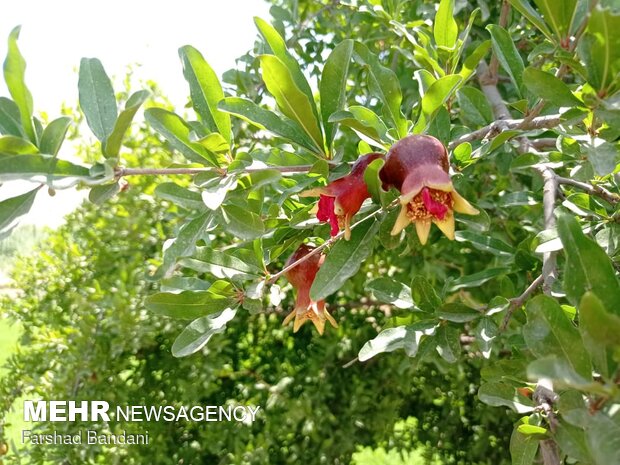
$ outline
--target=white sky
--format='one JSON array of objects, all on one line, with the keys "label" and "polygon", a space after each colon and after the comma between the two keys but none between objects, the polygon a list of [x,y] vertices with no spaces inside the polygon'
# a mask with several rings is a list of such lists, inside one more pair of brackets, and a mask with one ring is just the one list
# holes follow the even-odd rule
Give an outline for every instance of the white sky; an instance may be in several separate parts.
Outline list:
[{"label": "white sky", "polygon": [[[177,50],[181,45],[191,44],[199,50],[219,75],[236,65],[234,59],[252,48],[256,35],[253,17],[257,15],[269,21],[269,5],[262,0],[177,0],[173,1],[115,0],[20,0],[3,3],[0,14],[0,57],[3,62],[6,55],[6,39],[14,26],[22,25],[18,45],[27,62],[26,83],[33,95],[35,112],[46,111],[51,119],[59,116],[61,103],[75,104],[78,98],[77,83],[77,70],[81,57],[99,57],[110,77],[123,78],[127,65],[139,63],[135,73],[137,78],[154,80],[178,109],[186,103],[189,90],[183,76]],[[40,192],[29,215],[20,222],[54,226],[60,223],[64,215],[84,198],[73,189],[68,189],[51,198],[44,192]],[[0,188],[0,200],[33,188],[32,184],[7,183]],[[4,80],[0,78],[0,95],[9,96]]]}]

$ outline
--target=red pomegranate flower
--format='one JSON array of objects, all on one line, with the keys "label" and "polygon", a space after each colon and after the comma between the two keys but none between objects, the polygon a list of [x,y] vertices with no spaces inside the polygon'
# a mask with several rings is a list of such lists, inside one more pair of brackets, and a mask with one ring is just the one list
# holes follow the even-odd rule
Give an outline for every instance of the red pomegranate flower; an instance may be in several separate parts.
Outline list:
[{"label": "red pomegranate flower", "polygon": [[455,222],[453,211],[476,216],[479,212],[472,205],[454,190],[449,174],[449,166],[447,150],[439,140],[429,135],[412,135],[402,139],[393,145],[388,152],[385,164],[380,173],[385,188],[394,187],[400,191],[401,210],[392,230],[392,235],[397,235],[410,223],[414,223],[419,240],[424,245],[428,239],[431,223],[435,223],[450,240],[454,239]]},{"label": "red pomegranate flower", "polygon": [[[317,302],[310,299],[310,289],[317,273],[325,257],[321,252],[313,255],[284,274],[291,284],[297,291],[296,304],[294,309],[284,320],[283,324],[286,325],[294,318],[293,332],[297,332],[306,321],[310,320],[318,330],[319,334],[323,334],[326,320],[330,322],[333,327],[338,327],[337,323],[325,308],[325,301],[321,300]],[[315,249],[313,246],[302,244],[292,255],[287,261],[286,266],[289,266]]]},{"label": "red pomegranate flower", "polygon": [[369,153],[360,157],[352,167],[350,174],[334,181],[326,186],[305,191],[300,196],[320,196],[318,204],[317,219],[323,222],[329,222],[331,226],[331,235],[336,236],[340,230],[345,230],[345,239],[350,239],[350,226],[352,217],[359,211],[364,200],[370,197],[364,178],[364,171],[372,161],[384,156],[379,153]]}]

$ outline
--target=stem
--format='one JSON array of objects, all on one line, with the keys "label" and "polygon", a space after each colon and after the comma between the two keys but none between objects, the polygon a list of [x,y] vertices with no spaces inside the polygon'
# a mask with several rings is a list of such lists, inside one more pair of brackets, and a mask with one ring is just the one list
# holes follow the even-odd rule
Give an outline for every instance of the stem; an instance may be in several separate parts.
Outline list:
[{"label": "stem", "polygon": [[511,300],[510,304],[507,310],[506,314],[500,327],[500,332],[503,332],[507,327],[512,315],[516,309],[521,307],[524,303],[533,293],[544,281],[544,276],[540,275],[535,279],[521,295]]},{"label": "stem", "polygon": [[[266,285],[270,285],[274,283],[282,276],[290,270],[314,255],[319,253],[336,242],[344,236],[346,231],[343,230],[328,240],[299,259],[287,266],[277,273],[269,277],[266,282]],[[361,219],[350,227],[351,230],[357,227],[363,222],[380,214],[390,209],[399,203],[399,199],[396,199],[385,207],[380,208],[374,212]]]},{"label": "stem", "polygon": [[575,187],[583,190],[592,195],[595,195],[600,197],[612,204],[616,204],[620,202],[620,195],[611,192],[601,186],[593,185],[578,181],[569,178],[561,177],[556,175],[556,182],[560,185],[567,185]]},{"label": "stem", "polygon": [[[220,168],[134,168],[116,167],[116,178],[128,176],[141,175],[193,175],[205,172],[214,172],[223,176],[227,174],[227,170]],[[300,165],[296,166],[289,166],[275,167],[269,166],[258,168],[246,168],[244,172],[249,173],[263,171],[269,169],[273,169],[283,173],[303,173],[308,172],[312,169],[312,165]]]},{"label": "stem", "polygon": [[[557,189],[558,185],[556,176],[553,170],[543,165],[540,165],[535,168],[541,173],[544,181],[543,196],[544,219],[545,229],[553,229],[556,224],[556,219],[554,213]],[[542,275],[544,280],[543,285],[543,290],[545,294],[550,295],[552,285],[556,278],[556,256],[555,252],[547,252],[543,254],[543,266]]]}]

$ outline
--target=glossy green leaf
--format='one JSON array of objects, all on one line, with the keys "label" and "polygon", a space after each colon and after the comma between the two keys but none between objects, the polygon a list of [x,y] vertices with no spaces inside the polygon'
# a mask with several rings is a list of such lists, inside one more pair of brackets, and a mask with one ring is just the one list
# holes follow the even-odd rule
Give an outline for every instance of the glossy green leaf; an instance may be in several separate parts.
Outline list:
[{"label": "glossy green leaf", "polygon": [[369,218],[352,230],[350,240],[339,240],[327,254],[326,258],[318,272],[310,289],[310,295],[313,300],[319,301],[339,290],[348,279],[357,273],[362,263],[372,251],[374,239],[381,223],[374,218]]},{"label": "glossy green leaf", "polygon": [[553,355],[547,357],[539,358],[535,360],[528,365],[527,372],[529,379],[536,382],[542,379],[549,379],[553,381],[553,386],[562,389],[570,388],[575,389],[589,393],[598,393],[605,394],[605,390],[601,384],[596,382],[591,379],[587,379],[576,373],[567,359]]},{"label": "glossy green leaf", "polygon": [[486,29],[490,31],[492,42],[493,50],[499,61],[502,67],[508,74],[516,89],[518,95],[521,96],[521,88],[523,81],[524,64],[515,45],[510,35],[505,29],[498,25],[490,24]]},{"label": "glossy green leaf", "polygon": [[592,291],[600,299],[607,311],[620,315],[620,285],[616,276],[610,259],[601,247],[595,242],[584,235],[578,223],[571,215],[565,214],[558,218],[558,230],[566,256],[563,287],[568,299],[573,305],[577,306],[585,292]]},{"label": "glossy green leaf", "polygon": [[499,257],[509,258],[514,256],[515,250],[513,247],[499,239],[494,238],[490,236],[471,231],[464,230],[455,232],[455,239],[460,242],[468,242],[472,244],[472,246],[479,250],[490,253]]},{"label": "glossy green leaf", "polygon": [[584,463],[594,463],[588,448],[584,429],[570,424],[564,421],[560,420],[557,426],[553,436],[561,449],[567,455]]},{"label": "glossy green leaf", "polygon": [[226,328],[226,324],[233,319],[236,313],[236,309],[227,308],[218,313],[206,316],[197,319],[190,323],[179,335],[174,342],[171,350],[173,357],[183,357],[191,355],[202,349],[214,335],[224,332]]},{"label": "glossy green leaf", "polygon": [[525,17],[546,36],[549,40],[553,40],[553,37],[550,31],[545,22],[538,12],[532,7],[528,0],[508,0],[512,7],[519,12]]},{"label": "glossy green leaf", "polygon": [[469,86],[465,86],[457,91],[457,97],[459,105],[461,119],[466,123],[473,127],[483,127],[492,122],[494,118],[492,109],[485,95],[479,89]]},{"label": "glossy green leaf", "polygon": [[492,406],[505,406],[510,408],[518,413],[527,413],[534,410],[534,403],[528,398],[522,395],[512,386],[504,383],[496,382],[490,383],[483,383],[478,390],[478,398],[483,402]]},{"label": "glossy green leaf", "polygon": [[453,302],[444,304],[435,311],[435,315],[441,319],[458,323],[463,323],[472,321],[484,315],[482,313],[461,303]]},{"label": "glossy green leaf", "polygon": [[579,56],[584,63],[588,74],[588,81],[598,92],[601,98],[612,94],[620,88],[620,13],[614,12],[609,8],[605,9],[598,5],[592,10],[587,28],[578,45]]},{"label": "glossy green leaf", "polygon": [[445,47],[451,49],[455,47],[458,35],[458,27],[454,17],[454,0],[441,0],[435,18],[433,28],[433,32],[436,44],[441,47]]},{"label": "glossy green leaf", "polygon": [[449,363],[456,363],[461,352],[461,347],[459,338],[460,336],[459,331],[455,328],[449,325],[442,325],[436,330],[435,338],[437,342],[436,349],[441,358],[442,358]]},{"label": "glossy green leaf", "polygon": [[206,291],[184,291],[180,293],[161,292],[148,296],[145,300],[145,307],[150,311],[157,314],[173,318],[188,319],[192,319],[225,309],[235,305],[235,299],[231,293],[227,294],[212,291],[211,288]]},{"label": "glossy green leaf", "polygon": [[587,381],[592,380],[592,369],[590,359],[581,341],[581,337],[577,329],[568,318],[556,300],[544,295],[539,295],[528,302],[526,310],[528,320],[523,329],[523,336],[528,347],[537,357],[555,356],[562,360],[566,361],[572,370]]},{"label": "glossy green leaf", "polygon": [[195,249],[196,243],[202,236],[208,227],[212,219],[210,212],[206,212],[186,223],[180,228],[176,238],[164,251],[162,264],[150,278],[152,280],[159,280],[168,275],[174,268],[178,259],[185,257],[191,256]]},{"label": "glossy green leaf", "polygon": [[563,81],[551,74],[532,67],[528,67],[524,70],[523,77],[525,87],[533,94],[538,97],[548,101],[555,106],[565,107],[584,106],[583,102],[573,95],[569,88]]},{"label": "glossy green leaf", "polygon": [[40,188],[36,188],[28,192],[11,198],[0,201],[0,233],[7,231],[14,222],[20,217],[28,213]]},{"label": "glossy green leaf", "polygon": [[400,326],[383,330],[374,338],[366,342],[358,354],[358,358],[361,362],[366,361],[375,356],[381,353],[391,352],[403,348],[409,357],[415,357],[418,353],[420,346],[425,339],[435,334],[439,325],[436,320],[424,320],[407,326]]},{"label": "glossy green leaf", "polygon": [[416,308],[411,296],[411,291],[409,287],[403,283],[387,277],[382,277],[373,280],[366,284],[365,289],[373,295],[378,301],[391,304],[400,309],[416,309]]},{"label": "glossy green leaf", "polygon": [[474,51],[468,56],[464,60],[459,75],[463,78],[463,82],[467,81],[473,74],[477,67],[479,63],[487,54],[490,49],[491,49],[492,43],[490,40],[486,40],[478,45]]},{"label": "glossy green leaf", "polygon": [[223,205],[219,212],[219,222],[224,228],[228,232],[242,239],[254,239],[261,236],[265,233],[265,227],[262,220],[257,214],[235,205]]},{"label": "glossy green leaf", "polygon": [[255,17],[254,20],[258,30],[269,46],[274,55],[287,67],[296,85],[306,96],[311,103],[312,110],[318,122],[318,114],[314,100],[313,92],[306,78],[303,73],[299,64],[291,54],[287,50],[285,41],[279,34],[274,27],[260,18]]},{"label": "glossy green leaf", "polygon": [[33,108],[33,101],[32,96],[25,83],[25,75],[26,63],[17,45],[17,41],[19,37],[21,26],[17,26],[10,32],[8,40],[8,49],[3,69],[6,85],[12,97],[14,102],[19,110],[21,125],[25,133],[32,143],[36,144],[37,139],[32,120]]},{"label": "glossy green leaf", "polygon": [[353,48],[353,41],[347,38],[337,45],[328,58],[322,72],[320,86],[320,93],[321,115],[325,132],[325,137],[327,145],[331,145],[334,135],[334,124],[330,120],[331,115],[343,109],[345,104],[346,90],[346,85]]},{"label": "glossy green leaf", "polygon": [[11,135],[22,138],[27,138],[26,134],[21,125],[21,118],[19,109],[13,101],[5,97],[0,97],[0,134],[5,135]]},{"label": "glossy green leaf", "polygon": [[230,151],[230,145],[224,138],[221,134],[217,133],[211,133],[196,141],[196,142],[204,147],[211,152],[218,153],[225,153]]},{"label": "glossy green leaf", "polygon": [[198,247],[193,255],[180,261],[180,265],[190,268],[201,273],[209,273],[219,279],[226,279],[239,280],[256,278],[261,272],[253,265],[245,262],[239,258],[224,252],[220,252],[207,247]]},{"label": "glossy green leaf", "polygon": [[55,180],[65,178],[72,178],[85,180],[91,178],[90,173],[88,168],[64,160],[60,160],[48,155],[12,155],[0,157],[0,181],[20,179],[29,179],[41,177],[41,182],[48,180]]},{"label": "glossy green leaf", "polygon": [[368,165],[364,171],[364,181],[371,197],[375,203],[385,206],[387,203],[386,199],[387,195],[383,190],[382,185],[382,181],[380,178],[380,172],[386,160],[380,158],[375,160],[374,160]]},{"label": "glossy green leaf", "polygon": [[387,134],[388,130],[381,118],[371,110],[361,106],[352,106],[345,110],[339,111],[331,115],[329,120],[334,123],[338,123],[351,128],[366,142],[372,145],[386,148],[388,139]]},{"label": "glossy green leaf", "polygon": [[415,276],[412,280],[411,289],[412,297],[414,302],[422,311],[432,313],[442,305],[442,302],[432,285],[422,276]]},{"label": "glossy green leaf", "polygon": [[130,96],[125,105],[125,109],[121,111],[114,125],[112,132],[102,145],[103,154],[107,157],[118,157],[123,139],[132,122],[135,115],[140,107],[148,98],[150,94],[147,90],[142,90],[136,92]]},{"label": "glossy green leaf", "polygon": [[190,135],[192,128],[177,114],[161,108],[150,108],[145,111],[145,118],[150,125],[158,132],[170,143],[171,147],[179,151],[188,159],[195,162],[203,164],[210,164],[214,166],[218,166],[217,161],[213,154],[209,153],[204,147],[199,144],[190,141]]},{"label": "glossy green leaf", "polygon": [[52,155],[57,155],[64,141],[68,129],[71,123],[71,118],[67,117],[59,117],[48,124],[44,131],[43,131],[40,143],[40,149],[42,153]]},{"label": "glossy green leaf", "polygon": [[519,432],[517,426],[513,431],[510,442],[510,448],[509,446],[512,461],[512,465],[533,465],[538,450],[539,440],[534,437],[525,435]]},{"label": "glossy green leaf", "polygon": [[102,63],[96,58],[82,58],[80,64],[78,85],[80,106],[93,133],[103,143],[113,131],[117,117],[117,106],[113,88],[110,80],[103,67]]},{"label": "glossy green leaf", "polygon": [[396,130],[398,135],[401,137],[407,136],[407,122],[401,111],[402,94],[399,82],[395,73],[390,69],[382,66],[376,55],[373,54],[365,45],[360,42],[355,42],[354,47],[354,57],[362,64],[367,67],[368,73],[368,79],[370,90],[380,101],[383,105],[383,114]]},{"label": "glossy green leaf", "polygon": [[602,412],[598,412],[590,418],[589,423],[586,429],[586,435],[591,455],[594,460],[594,465],[608,465],[620,463],[620,423],[617,419],[613,419]]},{"label": "glossy green leaf", "polygon": [[493,267],[468,275],[455,279],[450,286],[450,290],[453,292],[459,289],[466,288],[476,288],[489,281],[499,276],[505,275],[510,272],[510,269],[505,267]]},{"label": "glossy green leaf", "polygon": [[39,149],[33,144],[27,140],[20,137],[9,135],[0,137],[0,154],[16,155],[23,154],[35,154],[39,153]]},{"label": "glossy green leaf", "polygon": [[266,109],[262,108],[253,102],[247,99],[235,97],[229,97],[220,102],[219,107],[222,111],[226,111],[239,117],[261,129],[267,130],[293,143],[301,146],[309,150],[314,153],[321,153],[321,149],[316,144],[303,130],[296,122]]},{"label": "glossy green leaf", "polygon": [[413,133],[420,133],[425,131],[428,127],[436,111],[453,95],[463,78],[459,75],[447,75],[432,83],[423,95],[421,105],[422,111],[413,129]]},{"label": "glossy green leaf", "polygon": [[297,122],[312,139],[319,149],[323,147],[323,136],[317,119],[313,109],[313,102],[297,86],[289,70],[283,62],[275,56],[271,55],[260,55],[260,62],[263,79],[268,90],[273,95],[280,110],[288,117]]},{"label": "glossy green leaf", "polygon": [[179,49],[179,53],[183,66],[183,73],[190,86],[190,93],[194,109],[210,132],[217,132],[221,134],[229,145],[232,137],[230,116],[226,113],[218,110],[218,104],[224,97],[224,93],[219,80],[216,74],[200,52],[191,46],[187,45]]},{"label": "glossy green leaf", "polygon": [[108,200],[112,198],[120,192],[120,186],[118,182],[112,182],[114,183],[97,185],[92,188],[89,193],[89,201],[97,205],[100,205],[104,203]]},{"label": "glossy green leaf", "polygon": [[184,208],[195,210],[204,210],[204,205],[200,193],[196,192],[172,182],[166,182],[157,185],[154,192],[157,197],[164,199]]},{"label": "glossy green leaf", "polygon": [[497,337],[499,330],[497,325],[492,318],[486,317],[480,319],[475,327],[474,334],[476,339],[476,343],[484,358],[489,359],[491,354],[493,340]]},{"label": "glossy green leaf", "polygon": [[[547,23],[551,28],[555,34],[559,42],[566,42],[570,34],[575,16],[578,0],[565,0],[561,1],[553,0],[533,0],[543,15]],[[583,18],[578,18],[579,22]]]}]

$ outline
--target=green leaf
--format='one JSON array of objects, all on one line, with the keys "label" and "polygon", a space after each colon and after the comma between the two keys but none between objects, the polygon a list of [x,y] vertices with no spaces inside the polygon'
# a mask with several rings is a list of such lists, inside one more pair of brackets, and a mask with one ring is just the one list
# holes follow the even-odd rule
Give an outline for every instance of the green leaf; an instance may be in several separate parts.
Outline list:
[{"label": "green leaf", "polygon": [[580,57],[584,63],[588,74],[588,81],[598,92],[601,97],[611,95],[620,88],[620,14],[615,13],[610,9],[604,9],[599,5],[592,10],[586,31],[581,38],[577,49]]},{"label": "green leaf", "polygon": [[89,193],[89,201],[96,205],[100,205],[115,196],[120,190],[120,186],[118,182],[112,182],[114,183],[97,185],[92,188]]},{"label": "green leaf", "polygon": [[368,68],[368,75],[369,87],[371,91],[379,100],[383,105],[383,114],[393,125],[399,137],[405,137],[407,134],[407,121],[401,111],[402,94],[399,82],[397,76],[392,70],[381,65],[378,59],[365,45],[360,42],[355,42],[354,47],[355,58]]},{"label": "green leaf", "polygon": [[504,258],[510,258],[514,256],[515,250],[512,246],[500,240],[487,235],[480,234],[472,231],[468,231],[457,231],[455,235],[455,239],[460,242],[469,242],[477,249]]},{"label": "green leaf", "polygon": [[218,166],[217,160],[214,155],[210,153],[201,145],[190,141],[190,135],[192,129],[181,117],[174,113],[160,108],[150,108],[145,111],[145,118],[147,122],[169,142],[172,147],[182,153],[188,159],[195,162],[203,164],[210,164],[214,166]]},{"label": "green leaf", "polygon": [[90,179],[90,173],[88,168],[64,160],[60,160],[48,155],[34,155],[13,155],[0,157],[0,181],[39,178],[41,182],[46,182],[46,180],[55,180],[65,178],[76,178],[75,181]]},{"label": "green leaf", "polygon": [[483,314],[476,310],[461,303],[451,302],[443,305],[436,310],[435,315],[444,320],[459,323],[469,322],[481,317]]},{"label": "green leaf", "polygon": [[305,148],[314,153],[320,154],[322,151],[302,129],[297,123],[288,118],[280,116],[273,112],[260,107],[255,103],[247,99],[235,97],[229,97],[221,101],[218,107],[222,110],[235,115],[254,125],[260,129],[268,130],[274,134]]},{"label": "green leaf", "polygon": [[8,49],[6,58],[4,62],[4,76],[7,87],[16,105],[19,110],[21,125],[25,133],[32,143],[36,144],[37,139],[32,120],[33,108],[33,101],[32,96],[25,83],[25,75],[26,63],[17,45],[17,41],[19,37],[21,26],[17,26],[10,33],[8,39]]},{"label": "green leaf", "polygon": [[192,46],[187,45],[179,49],[179,53],[183,66],[183,73],[190,86],[190,93],[193,107],[210,132],[217,132],[221,134],[229,145],[231,142],[231,124],[230,117],[227,113],[223,112],[218,109],[218,104],[224,97],[224,93],[219,80],[216,74],[204,58],[202,54]]},{"label": "green leaf", "polygon": [[178,259],[184,257],[191,256],[196,247],[196,243],[202,236],[212,220],[211,212],[206,212],[186,223],[180,228],[178,233],[172,244],[167,247],[164,251],[162,264],[150,279],[154,281],[167,276],[174,267]]},{"label": "green leaf", "polygon": [[226,328],[226,324],[233,319],[236,313],[236,309],[227,308],[218,313],[199,318],[191,322],[180,334],[174,342],[171,350],[173,357],[183,357],[191,355],[202,349],[208,343],[212,336],[224,332]]},{"label": "green leaf", "polygon": [[369,218],[352,230],[350,240],[341,240],[337,242],[327,255],[314,280],[310,289],[310,297],[315,301],[323,300],[328,296],[339,290],[348,279],[357,273],[362,263],[372,251],[374,239],[381,223],[374,218]]},{"label": "green leaf", "polygon": [[344,108],[346,95],[346,85],[350,62],[353,51],[353,40],[347,39],[339,43],[328,57],[322,72],[320,84],[320,95],[321,113],[325,135],[325,139],[328,146],[330,146],[335,135],[334,126],[330,119],[331,115]]},{"label": "green leaf", "polygon": [[571,388],[590,393],[596,393],[605,394],[606,391],[601,384],[591,380],[586,379],[576,373],[570,364],[566,359],[553,355],[535,360],[529,364],[527,370],[528,378],[533,381],[538,381],[542,379],[551,379],[555,388],[562,389]]},{"label": "green leaf", "polygon": [[80,64],[78,85],[80,106],[86,118],[88,124],[96,137],[103,143],[113,131],[117,117],[117,106],[113,88],[110,80],[105,71],[101,62],[96,58],[82,58]]},{"label": "green leaf", "polygon": [[578,0],[564,0],[560,2],[555,0],[533,0],[543,15],[547,23],[555,33],[558,43],[567,41],[570,36],[571,29],[574,19]]},{"label": "green leaf", "polygon": [[498,326],[491,318],[485,317],[486,318],[481,318],[475,328],[475,333],[476,343],[484,358],[489,359],[491,354],[493,340],[497,337],[498,331]]},{"label": "green leaf", "polygon": [[585,346],[591,357],[596,370],[601,373],[604,378],[608,378],[614,370],[615,366],[611,352],[620,346],[620,316],[607,311],[604,307],[600,299],[592,292],[586,292],[583,296],[579,305],[579,327],[583,340]]},{"label": "green leaf", "polygon": [[403,283],[387,277],[381,277],[373,280],[366,284],[365,289],[367,292],[371,292],[378,301],[391,304],[400,309],[409,309],[418,310],[415,305],[411,297],[411,291],[409,287]]},{"label": "green leaf", "polygon": [[442,305],[442,301],[441,300],[432,286],[423,276],[414,276],[411,286],[411,290],[413,301],[422,311],[432,313]]},{"label": "green leaf", "polygon": [[[299,64],[287,50],[285,41],[279,34],[274,27],[260,18],[256,17],[253,19],[259,31],[269,46],[274,55],[287,67],[296,85],[306,96],[311,103],[312,108],[316,121],[319,120],[312,90],[308,82],[303,73]],[[322,143],[318,145],[322,148]]]},{"label": "green leaf", "polygon": [[67,117],[59,117],[48,124],[44,130],[41,138],[40,149],[42,153],[52,155],[57,155],[64,141],[68,129],[71,123],[71,118]]},{"label": "green leaf", "polygon": [[463,64],[459,74],[463,79],[463,82],[466,82],[473,74],[477,67],[479,63],[486,55],[492,46],[492,42],[490,40],[486,40],[477,46],[475,50],[463,61]]},{"label": "green leaf", "polygon": [[235,189],[237,186],[237,180],[235,176],[226,176],[222,177],[218,175],[210,180],[200,185],[202,189],[201,196],[204,206],[205,204],[210,210],[218,210],[224,201],[228,192]]},{"label": "green leaf", "polygon": [[584,429],[570,424],[565,421],[560,420],[554,433],[554,438],[563,452],[574,459],[576,459],[584,463],[594,463],[587,446],[585,433]]},{"label": "green leaf", "polygon": [[125,109],[120,113],[114,125],[112,132],[102,145],[102,151],[106,157],[118,157],[123,139],[132,122],[135,115],[140,107],[148,98],[150,94],[147,90],[142,90],[134,93],[127,101],[125,105]]},{"label": "green leaf", "polygon": [[202,138],[195,141],[204,147],[211,152],[218,153],[225,153],[230,151],[230,145],[224,138],[221,134],[213,132],[209,134]]},{"label": "green leaf", "polygon": [[0,97],[0,134],[7,135],[12,135],[21,138],[28,138],[21,125],[21,118],[19,109],[13,101],[5,97]]},{"label": "green leaf", "polygon": [[329,117],[330,122],[338,123],[351,128],[367,143],[383,148],[387,147],[388,140],[387,135],[388,130],[383,121],[373,111],[361,106],[352,106],[345,110],[336,112]]},{"label": "green leaf", "polygon": [[544,295],[539,295],[528,302],[526,310],[528,320],[523,329],[523,336],[528,347],[537,357],[555,356],[562,360],[566,361],[572,370],[587,381],[592,380],[592,369],[589,357],[584,347],[578,330],[568,318],[556,300]]},{"label": "green leaf", "polygon": [[200,193],[187,189],[189,188],[182,187],[172,182],[168,182],[164,183],[158,184],[154,191],[156,196],[174,203],[174,204],[190,210],[204,210],[204,205]]},{"label": "green leaf", "polygon": [[384,200],[386,198],[386,194],[383,190],[382,186],[382,182],[380,178],[380,172],[386,160],[379,158],[372,161],[366,168],[364,172],[364,181],[372,198],[375,203],[385,206],[388,202]]},{"label": "green leaf", "polygon": [[40,188],[35,188],[27,193],[0,201],[0,233],[6,232],[14,222],[18,218],[28,213]]},{"label": "green leaf", "polygon": [[614,420],[601,412],[591,417],[586,431],[586,435],[590,452],[594,460],[594,465],[608,465],[620,463],[620,422]]},{"label": "green leaf", "polygon": [[441,325],[436,332],[435,338],[437,342],[436,350],[445,361],[449,363],[456,363],[461,352],[460,339],[459,341],[460,336],[459,331],[454,327],[447,325]]},{"label": "green leaf", "polygon": [[362,362],[366,361],[378,354],[389,352],[400,349],[404,349],[409,357],[415,357],[423,341],[434,334],[439,326],[437,320],[423,320],[408,326],[400,326],[383,330],[376,337],[371,340],[367,341],[358,354],[358,359]]},{"label": "green leaf", "polygon": [[550,30],[549,30],[542,17],[538,13],[530,4],[528,0],[508,0],[511,5],[525,17],[546,36],[549,40],[553,41],[553,37]]},{"label": "green leaf", "polygon": [[298,123],[311,138],[319,148],[323,149],[323,136],[317,119],[313,109],[313,102],[297,86],[289,70],[283,62],[275,56],[271,55],[260,55],[260,62],[263,79],[268,90],[273,95],[280,110],[287,116]]},{"label": "green leaf", "polygon": [[460,111],[461,119],[470,126],[475,127],[481,127],[485,126],[493,121],[493,111],[485,95],[479,90],[473,87],[465,86],[457,91],[457,95]]},{"label": "green leaf", "polygon": [[532,465],[536,456],[538,450],[539,440],[535,437],[524,435],[518,431],[518,426],[513,431],[511,438],[509,447],[512,460],[512,465]]},{"label": "green leaf", "polygon": [[540,435],[546,435],[548,431],[547,429],[539,426],[527,424],[520,424],[517,428],[518,432],[525,435],[529,436]]},{"label": "green leaf", "polygon": [[528,67],[524,70],[523,77],[524,86],[534,95],[545,100],[556,106],[565,107],[584,106],[583,102],[579,99],[575,97],[568,87],[563,81],[551,74],[532,67]]},{"label": "green leaf", "polygon": [[27,140],[20,137],[9,135],[7,135],[0,137],[0,154],[8,154],[12,155],[27,154],[36,154],[40,152],[37,147]]},{"label": "green leaf", "polygon": [[607,311],[620,315],[620,285],[616,276],[610,259],[601,247],[592,240],[585,236],[576,220],[571,215],[565,214],[558,218],[558,230],[566,256],[563,287],[570,302],[577,307],[582,297],[588,291],[592,291],[600,299]]},{"label": "green leaf", "polygon": [[421,133],[427,130],[430,123],[436,111],[453,95],[463,78],[459,75],[446,75],[431,84],[424,94],[421,104],[422,111],[413,129],[413,133]]},{"label": "green leaf", "polygon": [[236,302],[231,285],[223,286],[224,282],[216,282],[210,286],[209,290],[205,291],[184,291],[180,293],[164,292],[157,293],[149,296],[145,299],[145,307],[150,311],[157,314],[173,318],[188,319],[193,319],[234,306]]},{"label": "green leaf", "polygon": [[493,382],[489,383],[483,383],[480,387],[478,393],[478,398],[484,403],[493,406],[505,406],[510,408],[518,413],[527,413],[534,410],[534,403],[528,398],[522,395],[513,387],[507,384],[498,382]]},{"label": "green leaf", "polygon": [[223,252],[219,252],[207,247],[198,247],[195,252],[191,257],[182,259],[179,265],[190,268],[201,273],[210,273],[218,279],[245,280],[256,278],[261,272],[254,265],[246,263],[241,259]]},{"label": "green leaf", "polygon": [[598,137],[591,137],[581,143],[581,149],[587,156],[596,174],[600,176],[605,176],[615,171],[616,166],[620,160],[620,152],[617,147],[616,144],[608,142]]},{"label": "green leaf", "polygon": [[466,288],[476,288],[489,281],[499,276],[504,275],[510,272],[510,269],[505,267],[495,267],[482,270],[482,271],[460,277],[452,282],[450,287],[450,291],[453,292],[459,289]]},{"label": "green leaf", "polygon": [[226,231],[242,239],[250,240],[262,236],[265,232],[265,228],[262,220],[257,214],[235,205],[223,205],[219,212],[220,223]]},{"label": "green leaf", "polygon": [[454,0],[441,0],[439,6],[434,22],[433,32],[436,44],[441,47],[445,47],[449,49],[453,49],[456,43],[458,35],[458,27],[454,17]]},{"label": "green leaf", "polygon": [[524,67],[523,62],[509,33],[499,25],[490,24],[485,28],[490,31],[493,49],[502,67],[508,74],[516,89],[518,95],[521,96],[521,88],[523,81],[523,77]]}]

